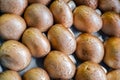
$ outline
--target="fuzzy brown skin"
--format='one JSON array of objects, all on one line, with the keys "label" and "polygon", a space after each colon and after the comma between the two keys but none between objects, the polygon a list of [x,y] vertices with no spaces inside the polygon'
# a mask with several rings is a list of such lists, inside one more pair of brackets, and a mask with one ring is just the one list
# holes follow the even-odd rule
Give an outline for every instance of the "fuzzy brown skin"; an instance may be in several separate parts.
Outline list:
[{"label": "fuzzy brown skin", "polygon": [[110,67],[116,69],[120,69],[120,38],[114,37],[110,38],[109,39],[105,41],[104,45],[105,49],[105,53],[104,62]]},{"label": "fuzzy brown skin", "polygon": [[75,1],[78,6],[81,5],[85,5],[90,7],[94,9],[96,9],[98,5],[98,0],[75,0]]},{"label": "fuzzy brown skin", "polygon": [[117,14],[113,12],[107,12],[102,15],[103,24],[102,31],[107,34],[111,36],[113,36],[120,37],[120,16]]},{"label": "fuzzy brown skin", "polygon": [[47,56],[44,61],[44,66],[48,73],[49,73],[50,77],[51,77],[55,79],[69,79],[73,78],[74,74],[75,74],[75,70],[76,70],[75,64],[73,64],[73,63],[68,56],[63,53],[59,51],[51,51]]},{"label": "fuzzy brown skin", "polygon": [[24,19],[26,20],[28,26],[30,27],[34,27],[38,28],[41,32],[44,32],[48,30],[53,24],[53,18],[52,14],[48,8],[44,5],[39,3],[33,3],[35,4],[31,4],[30,7],[29,5],[25,11],[24,15]]},{"label": "fuzzy brown skin", "polygon": [[109,11],[113,11],[117,13],[120,13],[120,0],[99,0],[99,6],[100,10],[105,11],[103,12]]},{"label": "fuzzy brown skin", "polygon": [[47,35],[52,47],[56,50],[62,51],[63,52],[67,54],[71,54],[75,51],[76,47],[76,43],[75,38],[69,30],[64,27],[64,26],[60,24],[55,24],[57,25],[52,26],[48,32],[48,35]]},{"label": "fuzzy brown skin", "polygon": [[26,0],[0,0],[0,8],[1,12],[7,13],[11,13],[19,15],[23,14],[24,11],[28,4],[28,1]]},{"label": "fuzzy brown skin", "polygon": [[108,73],[107,76],[107,80],[120,80],[120,69],[116,69],[118,70],[114,70]]},{"label": "fuzzy brown skin", "polygon": [[75,80],[107,80],[106,74],[105,73],[101,67],[101,66],[93,62],[88,62],[90,61],[82,63],[80,66],[78,66],[75,78]]},{"label": "fuzzy brown skin", "polygon": [[72,12],[66,3],[62,0],[56,0],[50,5],[50,9],[53,14],[53,18],[54,16],[55,23],[59,24],[63,24],[64,26],[68,28],[72,26],[73,22],[73,17]]},{"label": "fuzzy brown skin", "polygon": [[32,56],[36,57],[39,58],[37,57],[42,57],[48,54],[50,50],[50,44],[47,38],[46,39],[46,35],[45,37],[37,28],[28,28],[24,33],[22,39],[22,43],[23,43],[28,47],[31,52]]},{"label": "fuzzy brown skin", "polygon": [[79,36],[76,41],[77,41],[77,43],[76,54],[78,58],[84,61],[92,61],[98,63],[100,63],[102,61],[104,54],[104,48],[103,44],[97,37],[93,36],[90,34],[85,33],[80,35]]},{"label": "fuzzy brown skin", "polygon": [[26,28],[26,24],[23,18],[17,15],[13,14],[5,14],[1,16],[0,17],[0,35],[3,39],[7,40],[11,39],[15,40],[19,40],[19,39]]},{"label": "fuzzy brown skin", "polygon": [[99,31],[102,27],[102,20],[99,14],[96,13],[95,10],[94,10],[91,8],[87,6],[85,6],[83,5],[78,7],[74,10],[73,15],[74,21],[73,19],[74,23],[74,26],[79,30],[83,32],[93,33]]},{"label": "fuzzy brown skin", "polygon": [[12,70],[19,71],[25,68],[26,67],[27,67],[31,60],[31,56],[29,51],[27,47],[24,46],[24,45],[17,41],[13,40],[9,40],[5,42],[5,44],[4,42],[0,48],[0,60],[2,65],[7,68]]},{"label": "fuzzy brown skin", "polygon": [[28,3],[32,4],[35,3],[40,3],[44,5],[48,5],[52,0],[28,0]]},{"label": "fuzzy brown skin", "polygon": [[6,70],[8,71],[5,71],[1,73],[0,74],[0,80],[22,80],[18,72],[10,70]]},{"label": "fuzzy brown skin", "polygon": [[35,68],[28,70],[23,76],[23,80],[50,80],[50,79],[47,73],[44,69],[40,68]]}]

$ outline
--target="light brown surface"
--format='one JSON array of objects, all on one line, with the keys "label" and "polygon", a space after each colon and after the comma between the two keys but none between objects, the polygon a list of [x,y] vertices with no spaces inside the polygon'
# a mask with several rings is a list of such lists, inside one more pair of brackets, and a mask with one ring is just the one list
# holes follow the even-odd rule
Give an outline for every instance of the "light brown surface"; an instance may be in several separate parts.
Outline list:
[{"label": "light brown surface", "polygon": [[56,50],[58,50],[66,53],[67,54],[71,54],[75,51],[76,47],[76,43],[75,38],[69,30],[64,27],[64,26],[60,24],[55,24],[57,25],[53,25],[48,32],[48,35],[47,35],[52,47]]},{"label": "light brown surface", "polygon": [[96,37],[91,35],[91,34],[84,33],[80,35],[79,36],[76,41],[77,41],[77,45],[76,52],[77,57],[83,60],[84,61],[92,61],[98,63],[100,63],[102,61],[104,54],[104,47],[102,41],[101,41]]},{"label": "light brown surface", "polygon": [[120,16],[114,12],[107,12],[102,15],[103,24],[102,31],[107,34],[111,36],[113,36],[120,37]]},{"label": "light brown surface", "polygon": [[108,11],[113,11],[117,13],[120,13],[120,0],[99,0],[99,6],[100,10],[105,11],[103,12]]},{"label": "light brown surface", "polygon": [[22,80],[18,72],[10,70],[7,70],[1,73],[0,74],[0,80]]},{"label": "light brown surface", "polygon": [[107,75],[107,79],[110,80],[120,80],[120,69],[116,70],[114,70],[108,73]]},{"label": "light brown surface", "polygon": [[85,62],[83,63],[79,66],[78,66],[75,78],[75,80],[107,80],[106,74],[105,73],[101,67],[101,66],[93,62]]},{"label": "light brown surface", "polygon": [[0,0],[0,8],[1,12],[7,13],[11,13],[19,15],[22,15],[24,11],[28,4],[28,1],[26,0]]},{"label": "light brown surface", "polygon": [[6,41],[5,44],[4,42],[0,48],[0,60],[2,65],[7,68],[13,70],[18,71],[24,69],[26,67],[27,67],[31,60],[31,56],[29,51],[27,47],[26,47],[21,43],[17,41],[13,40],[8,40],[10,41]]},{"label": "light brown surface", "polygon": [[48,54],[51,48],[50,49],[50,44],[46,36],[42,35],[44,34],[42,33],[36,28],[28,28],[24,33],[22,39],[22,43],[23,43],[28,47],[31,52],[32,56],[36,57],[39,58],[37,57],[42,57]]},{"label": "light brown surface", "polygon": [[87,6],[82,6],[84,5],[78,7],[74,10],[73,14],[74,22],[74,26],[79,30],[83,32],[93,33],[99,31],[102,27],[102,20],[99,14],[96,13],[95,10],[94,10],[91,8]]},{"label": "light brown surface", "polygon": [[55,23],[59,24],[63,24],[64,26],[68,28],[72,26],[73,22],[73,17],[72,12],[66,3],[62,0],[57,0],[53,1],[54,2],[50,5],[50,9],[53,14],[53,15],[55,22]]},{"label": "light brown surface", "polygon": [[44,69],[40,68],[33,68],[29,70],[23,75],[23,80],[50,80],[50,79],[47,73]]},{"label": "light brown surface", "polygon": [[110,38],[109,39],[105,41],[104,45],[105,49],[105,53],[104,62],[110,67],[116,69],[120,69],[120,38],[114,37]]},{"label": "light brown surface", "polygon": [[44,66],[48,73],[49,73],[50,77],[51,77],[55,79],[70,79],[74,76],[76,68],[74,63],[73,65],[73,63],[68,56],[63,53],[59,51],[51,51],[47,56],[44,61]]},{"label": "light brown surface", "polygon": [[98,5],[98,0],[74,0],[78,6],[83,5],[89,6],[90,7],[94,9],[96,9]]},{"label": "light brown surface", "polygon": [[26,28],[26,24],[23,18],[17,15],[13,14],[2,14],[4,15],[0,16],[0,35],[3,39],[7,40],[10,39],[19,40],[22,34]]},{"label": "light brown surface", "polygon": [[34,27],[38,28],[41,32],[44,32],[48,30],[53,24],[53,18],[52,14],[48,8],[44,5],[39,3],[33,3],[35,4],[31,4],[30,7],[29,5],[25,11],[24,15],[24,19],[25,19],[28,26],[30,27]]}]

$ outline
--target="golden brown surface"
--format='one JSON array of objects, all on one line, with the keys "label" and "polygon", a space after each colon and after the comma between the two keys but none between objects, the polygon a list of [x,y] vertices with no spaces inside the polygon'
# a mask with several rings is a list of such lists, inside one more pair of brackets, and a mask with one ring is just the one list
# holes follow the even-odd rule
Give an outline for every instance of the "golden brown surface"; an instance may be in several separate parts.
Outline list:
[{"label": "golden brown surface", "polygon": [[26,0],[0,0],[0,8],[1,12],[7,13],[11,13],[19,15],[23,14],[24,11],[28,4],[28,1]]},{"label": "golden brown surface", "polygon": [[50,79],[47,73],[44,69],[40,68],[33,68],[29,70],[23,75],[23,80],[50,80]]},{"label": "golden brown surface", "polygon": [[66,3],[62,0],[57,0],[53,1],[54,2],[50,5],[50,9],[53,15],[55,22],[55,23],[59,24],[63,24],[64,26],[68,28],[72,26],[73,22],[73,17],[72,12]]},{"label": "golden brown surface", "polygon": [[113,11],[117,13],[120,13],[120,0],[99,0],[99,7],[102,11],[106,12],[104,11]]},{"label": "golden brown surface", "polygon": [[107,80],[120,80],[120,69],[116,70],[114,70],[108,73],[107,76]]},{"label": "golden brown surface", "polygon": [[13,14],[5,14],[1,16],[0,17],[0,36],[4,39],[9,40],[10,39],[19,40],[22,34],[26,28],[26,24],[23,18],[17,15]]},{"label": "golden brown surface", "polygon": [[89,6],[90,7],[94,9],[96,9],[98,5],[98,0],[74,0],[78,6],[83,5]]},{"label": "golden brown surface", "polygon": [[39,58],[37,57],[42,57],[48,54],[50,50],[50,44],[46,36],[41,33],[37,28],[28,28],[24,33],[22,38],[22,42],[28,47],[31,52],[32,56],[36,57]]},{"label": "golden brown surface", "polygon": [[107,12],[102,15],[103,24],[102,31],[107,34],[113,36],[120,37],[120,16],[114,12]]},{"label": "golden brown surface", "polygon": [[93,36],[92,35],[87,33],[84,33],[80,35],[79,36],[76,41],[77,41],[77,45],[76,52],[77,57],[83,60],[84,61],[92,61],[98,63],[100,63],[102,61],[104,54],[104,47],[102,41],[100,41],[97,37]]},{"label": "golden brown surface", "polygon": [[114,37],[110,38],[109,39],[105,41],[104,45],[105,49],[105,53],[104,62],[110,67],[116,69],[120,69],[120,38]]},{"label": "golden brown surface", "polygon": [[44,61],[44,66],[47,71],[48,72],[50,77],[57,79],[70,79],[74,76],[76,68],[74,63],[73,65],[73,63],[68,56],[63,53],[59,51],[51,51],[47,56]]},{"label": "golden brown surface", "polygon": [[0,48],[0,60],[2,65],[7,68],[13,70],[18,71],[24,69],[26,67],[27,67],[31,60],[31,56],[29,51],[27,47],[26,47],[21,43],[17,41],[13,40],[8,40],[10,41],[6,41],[5,44],[4,42]]},{"label": "golden brown surface", "polygon": [[47,35],[52,47],[56,50],[58,50],[66,53],[67,54],[71,54],[75,51],[76,47],[76,43],[75,38],[69,30],[64,27],[64,26],[60,24],[55,24],[57,25],[53,25],[48,32],[48,35]]},{"label": "golden brown surface", "polygon": [[31,4],[30,7],[29,5],[25,11],[24,15],[24,19],[25,19],[28,26],[30,27],[34,27],[38,28],[41,32],[44,32],[48,30],[53,24],[53,18],[52,14],[48,8],[44,5],[39,3],[33,3],[35,4]]},{"label": "golden brown surface", "polygon": [[73,14],[74,20],[73,19],[74,23],[74,26],[79,30],[83,32],[93,33],[99,31],[102,27],[102,20],[99,14],[98,14],[91,8],[87,6],[82,6],[84,5],[78,7],[74,10]]},{"label": "golden brown surface", "polygon": [[85,62],[83,63],[79,66],[78,66],[75,78],[75,80],[107,80],[106,74],[105,73],[101,67],[101,66],[93,62],[87,61],[89,62]]},{"label": "golden brown surface", "polygon": [[1,73],[0,74],[0,80],[22,80],[18,72],[10,70],[7,70]]}]

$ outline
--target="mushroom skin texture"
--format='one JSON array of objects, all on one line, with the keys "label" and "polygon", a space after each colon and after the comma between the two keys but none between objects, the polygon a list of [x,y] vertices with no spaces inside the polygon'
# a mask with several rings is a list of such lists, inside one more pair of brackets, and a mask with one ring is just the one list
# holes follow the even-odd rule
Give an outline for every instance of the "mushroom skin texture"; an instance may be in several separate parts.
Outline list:
[{"label": "mushroom skin texture", "polygon": [[120,37],[120,17],[117,13],[113,12],[105,12],[102,16],[103,24],[102,31],[106,34],[112,36]]},{"label": "mushroom skin texture", "polygon": [[2,14],[4,15],[0,16],[0,37],[1,37],[6,40],[12,40],[10,39],[15,40],[19,40],[22,34],[26,28],[26,24],[23,18],[17,15],[13,14]]},{"label": "mushroom skin texture", "polygon": [[29,27],[33,27],[37,28],[42,32],[46,32],[53,24],[53,16],[51,12],[45,5],[38,3],[34,3],[32,4],[26,8],[24,15],[24,18],[26,22]]},{"label": "mushroom skin texture", "polygon": [[100,63],[102,60],[104,56],[104,46],[101,40],[100,40],[96,37],[92,35],[87,33],[82,33],[84,34],[80,34],[78,38],[76,39],[77,43],[76,54],[78,58],[84,61],[92,61],[98,63]]},{"label": "mushroom skin texture", "polygon": [[107,74],[107,80],[120,80],[120,69],[115,70],[111,71]]},{"label": "mushroom skin texture", "polygon": [[85,62],[78,66],[77,71],[75,76],[75,80],[99,80],[97,79],[102,80],[107,80],[106,74],[105,73],[99,64],[89,61]]},{"label": "mushroom skin texture", "polygon": [[18,72],[10,70],[7,70],[1,73],[0,74],[0,80],[22,80]]},{"label": "mushroom skin texture", "polygon": [[67,28],[71,27],[73,23],[73,17],[72,12],[68,5],[67,6],[67,2],[66,4],[63,0],[55,0],[55,2],[54,0],[52,4],[51,2],[50,9],[53,15],[55,23],[58,24],[62,24]]},{"label": "mushroom skin texture", "polygon": [[28,1],[26,0],[0,0],[0,11],[4,13],[10,13],[20,15],[22,15],[24,11],[28,4]]},{"label": "mushroom skin texture", "polygon": [[44,66],[50,77],[54,79],[69,79],[73,78],[74,75],[76,70],[75,64],[73,63],[69,57],[62,52],[58,51],[51,51],[47,56],[44,61]]},{"label": "mushroom skin texture", "polygon": [[28,48],[21,43],[17,41],[13,40],[9,40],[5,42],[4,42],[0,48],[0,60],[2,65],[7,68],[15,71],[19,71],[24,69],[24,68],[28,66],[31,60],[31,56],[29,51]]},{"label": "mushroom skin texture", "polygon": [[120,69],[120,38],[114,37],[112,37],[110,38],[104,42],[105,54],[104,58],[104,62],[110,67],[114,69]]},{"label": "mushroom skin texture", "polygon": [[99,0],[98,6],[99,4],[99,9],[104,12],[111,11],[113,11],[117,13],[120,13],[120,0]]},{"label": "mushroom skin texture", "polygon": [[33,68],[29,70],[23,75],[23,80],[50,80],[50,79],[47,73],[44,69],[40,68]]},{"label": "mushroom skin texture", "polygon": [[97,12],[91,8],[87,6],[83,5],[82,5],[78,7],[77,6],[73,13],[73,19],[75,28],[82,32],[93,33],[99,31],[102,27],[102,20],[99,14],[97,14]]},{"label": "mushroom skin texture", "polygon": [[26,30],[25,31],[22,37],[22,43],[24,43],[29,49],[32,55],[33,56],[37,58],[46,56],[49,52],[51,48],[50,45],[50,44],[46,36],[42,35],[44,34],[42,33],[36,28],[29,28]]},{"label": "mushroom skin texture", "polygon": [[77,6],[84,5],[91,7],[92,9],[96,9],[98,5],[98,0],[73,0],[76,2]]},{"label": "mushroom skin texture", "polygon": [[52,48],[56,50],[61,51],[67,54],[71,54],[75,51],[76,47],[76,43],[75,38],[71,32],[61,24],[56,24],[52,26],[49,30],[47,36],[48,36],[48,40],[50,41]]},{"label": "mushroom skin texture", "polygon": [[35,3],[40,3],[44,5],[48,5],[52,0],[28,0],[28,3],[32,4]]}]

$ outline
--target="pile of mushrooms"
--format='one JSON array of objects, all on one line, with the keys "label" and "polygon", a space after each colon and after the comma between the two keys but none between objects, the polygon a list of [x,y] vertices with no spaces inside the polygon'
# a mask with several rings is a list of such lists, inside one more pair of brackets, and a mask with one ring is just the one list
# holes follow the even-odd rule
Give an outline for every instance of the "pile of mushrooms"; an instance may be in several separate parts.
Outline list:
[{"label": "pile of mushrooms", "polygon": [[0,0],[0,80],[120,80],[120,0]]}]

